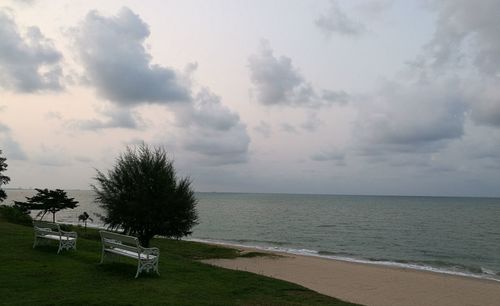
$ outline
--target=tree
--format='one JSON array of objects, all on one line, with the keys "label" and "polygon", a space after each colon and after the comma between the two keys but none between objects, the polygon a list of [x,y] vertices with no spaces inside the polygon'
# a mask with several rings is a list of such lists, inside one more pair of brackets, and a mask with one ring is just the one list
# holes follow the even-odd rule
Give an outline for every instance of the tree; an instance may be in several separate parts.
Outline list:
[{"label": "tree", "polygon": [[41,210],[36,217],[41,216],[40,219],[44,219],[43,218],[47,212],[52,213],[52,220],[55,224],[55,214],[59,211],[65,209],[73,209],[78,206],[78,201],[75,201],[74,198],[69,198],[64,190],[58,189],[54,190],[42,189],[35,189],[37,192],[37,194],[31,197],[26,197],[27,202],[23,202],[15,201],[15,205],[30,210]]},{"label": "tree", "polygon": [[133,148],[127,147],[126,151],[118,157],[114,168],[105,174],[98,170],[95,178],[97,185],[91,185],[96,194],[96,201],[104,211],[102,218],[103,222],[113,229],[120,229],[129,234],[137,236],[143,246],[148,247],[151,239],[156,235],[178,238],[191,234],[191,228],[197,224],[197,213],[195,207],[197,203],[189,178],[178,179],[173,165],[173,161],[168,158],[165,149],[158,147],[151,148],[145,144]]},{"label": "tree", "polygon": [[92,223],[93,221],[93,220],[87,212],[84,212],[78,216],[78,220],[84,222],[85,227],[85,231],[87,228],[87,223],[89,219]]},{"label": "tree", "polygon": [[2,152],[0,149],[0,203],[4,201],[3,200],[7,198],[7,196],[4,190],[2,189],[1,188],[2,185],[7,185],[10,180],[11,179],[7,176],[4,176],[2,173],[7,170],[6,158],[2,157],[1,156]]}]

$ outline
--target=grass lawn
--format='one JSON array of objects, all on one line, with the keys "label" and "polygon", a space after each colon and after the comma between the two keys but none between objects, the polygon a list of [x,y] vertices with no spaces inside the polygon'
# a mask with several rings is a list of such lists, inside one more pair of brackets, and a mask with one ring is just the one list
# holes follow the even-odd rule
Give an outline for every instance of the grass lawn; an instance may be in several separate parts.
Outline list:
[{"label": "grass lawn", "polygon": [[161,248],[160,269],[161,276],[142,274],[135,280],[136,262],[122,257],[118,263],[110,262],[100,265],[100,242],[96,231],[89,229],[86,235],[81,228],[76,251],[63,251],[57,256],[57,246],[53,245],[32,248],[34,230],[30,227],[9,223],[0,218],[0,305],[156,305],[160,304],[177,305],[354,305],[316,293],[298,285],[245,272],[228,270],[200,263],[196,259],[215,258],[230,258],[239,256],[237,250],[191,242],[162,239],[155,239],[151,245]]}]

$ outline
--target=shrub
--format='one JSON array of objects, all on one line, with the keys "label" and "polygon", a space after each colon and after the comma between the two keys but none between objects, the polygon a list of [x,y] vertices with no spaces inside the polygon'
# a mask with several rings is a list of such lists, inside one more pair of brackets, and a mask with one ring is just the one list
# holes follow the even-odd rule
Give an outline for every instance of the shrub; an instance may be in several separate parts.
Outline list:
[{"label": "shrub", "polygon": [[197,214],[195,208],[197,201],[194,195],[189,178],[178,179],[173,165],[173,161],[168,158],[166,151],[162,148],[151,148],[144,144],[133,149],[127,148],[126,152],[119,157],[113,169],[106,174],[98,171],[96,176],[97,186],[92,186],[97,196],[96,201],[104,210],[103,222],[113,229],[122,229],[127,233],[138,237],[142,245],[147,247],[151,239],[156,235],[178,238],[191,234],[191,229],[197,222]]},{"label": "shrub", "polygon": [[29,211],[18,206],[14,205],[15,206],[0,205],[0,214],[8,221],[12,223],[20,224],[25,225],[31,225],[32,223],[32,219],[30,215],[29,216]]}]

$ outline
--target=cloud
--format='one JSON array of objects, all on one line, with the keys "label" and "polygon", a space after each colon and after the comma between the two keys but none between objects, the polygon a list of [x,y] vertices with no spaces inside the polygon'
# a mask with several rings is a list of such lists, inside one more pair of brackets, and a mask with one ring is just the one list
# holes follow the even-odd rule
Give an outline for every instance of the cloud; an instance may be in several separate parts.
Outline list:
[{"label": "cloud", "polygon": [[474,93],[469,96],[469,102],[471,119],[476,123],[480,125],[485,125],[500,128],[500,78],[498,79],[493,79],[485,80],[480,84],[477,87]]},{"label": "cloud", "polygon": [[0,124],[0,133],[3,132],[9,132],[10,130],[11,129],[7,126],[1,123]]},{"label": "cloud", "polygon": [[464,0],[444,0],[432,4],[430,7],[438,11],[438,17],[436,27],[436,31],[433,38],[427,46],[428,51],[432,58],[432,64],[436,66],[442,66],[448,64],[456,64],[466,61],[470,61],[481,73],[492,76],[497,75],[500,71],[500,40],[498,39],[500,30],[500,19],[498,18],[500,10],[500,2],[493,0],[486,0],[479,2]]},{"label": "cloud", "polygon": [[72,162],[66,153],[64,149],[60,147],[56,147],[52,146],[48,147],[45,145],[43,143],[38,151],[35,155],[33,159],[38,165],[53,167],[62,167],[67,166],[72,164]]},{"label": "cloud", "polygon": [[334,151],[322,151],[311,155],[310,159],[314,161],[323,162],[329,162],[334,161],[339,166],[344,166],[345,164],[345,155],[344,153],[337,150],[332,150]]},{"label": "cloud", "polygon": [[393,0],[374,0],[370,1],[363,1],[359,3],[356,7],[356,8],[359,12],[363,13],[368,16],[376,18],[379,18],[381,14],[385,12],[390,9],[393,5],[395,1]]},{"label": "cloud", "polygon": [[114,107],[100,111],[98,112],[107,118],[105,120],[97,119],[71,121],[67,124],[74,128],[85,130],[96,131],[104,129],[115,128],[137,129],[141,129],[144,125],[141,118],[138,113],[122,108]]},{"label": "cloud", "polygon": [[176,114],[177,125],[181,128],[181,135],[180,140],[184,149],[195,153],[201,158],[203,163],[207,165],[219,165],[241,163],[246,162],[248,158],[248,150],[250,142],[250,138],[247,133],[246,125],[242,123],[237,113],[231,111],[220,102],[220,98],[207,89],[203,89],[195,96],[193,105],[187,105],[178,110]]},{"label": "cloud", "polygon": [[318,116],[316,112],[312,112],[307,115],[305,122],[302,123],[301,126],[303,129],[309,132],[313,132],[317,130],[321,125],[322,123]]},{"label": "cloud", "polygon": [[[477,126],[500,127],[500,49],[500,20],[498,14],[500,7],[498,1],[483,1],[479,4],[475,2],[458,0],[448,0],[428,4],[437,13],[436,31],[409,69],[411,81],[405,80],[386,84],[365,102],[358,106],[359,116],[357,120],[355,133],[358,147],[365,156],[385,156],[389,151],[393,160],[401,153],[408,155],[414,153],[433,153],[443,151],[457,140],[472,132],[471,126],[466,127],[466,122],[470,118]],[[407,160],[407,156],[400,159]]]},{"label": "cloud", "polygon": [[345,91],[341,91],[323,90],[321,96],[322,100],[326,101],[326,102],[334,104],[345,105],[347,104],[349,100],[349,96]]},{"label": "cloud", "polygon": [[275,57],[271,48],[267,41],[261,41],[259,52],[250,56],[249,61],[250,77],[255,89],[257,93],[257,100],[264,105],[280,105],[317,108],[318,107],[331,105],[333,103],[345,104],[349,96],[344,91],[338,92],[327,90],[323,91],[322,96],[318,96],[310,83],[305,80],[298,69],[294,67],[290,58],[285,56]]},{"label": "cloud", "polygon": [[19,143],[12,138],[11,131],[9,127],[5,125],[0,123],[0,150],[2,150],[6,158],[12,160],[26,160],[27,156],[22,148]]},{"label": "cloud", "polygon": [[191,97],[190,87],[177,72],[171,68],[158,65],[152,63],[152,57],[143,46],[150,33],[148,25],[136,14],[128,8],[124,7],[115,16],[107,17],[101,15],[96,11],[90,11],[80,25],[72,31],[75,37],[75,44],[86,72],[86,76],[90,84],[96,87],[98,94],[102,97],[121,105],[131,106],[146,102],[161,104],[180,101],[189,101]]},{"label": "cloud", "polygon": [[64,89],[61,82],[62,76],[62,70],[60,64],[62,57],[61,53],[56,49],[52,41],[44,36],[38,27],[33,26],[28,28],[22,36],[15,21],[6,11],[0,10],[0,87],[9,90],[22,93],[30,93],[42,91],[58,91]]},{"label": "cloud", "polygon": [[376,96],[370,97],[366,103],[358,104],[358,115],[354,132],[360,145],[367,155],[377,155],[387,151],[412,153],[419,152],[434,152],[446,145],[449,140],[461,138],[464,133],[465,103],[459,84],[450,81],[437,83],[413,83],[409,84],[387,83]]},{"label": "cloud", "polygon": [[254,127],[254,130],[262,135],[267,138],[268,138],[271,136],[272,130],[270,125],[264,121],[261,120],[258,125]]},{"label": "cloud", "polygon": [[460,76],[467,85],[467,89],[464,93],[467,100],[467,105],[470,110],[470,118],[477,124],[500,128],[500,93],[498,89],[500,85],[500,42],[498,38],[500,34],[500,20],[498,16],[500,9],[500,2],[489,0],[478,2],[459,0],[446,0],[435,3],[431,3],[429,7],[437,12],[436,30],[432,39],[425,47],[425,51],[416,64],[422,75],[438,78],[444,75],[456,74]]},{"label": "cloud", "polygon": [[282,123],[281,126],[281,130],[288,133],[293,134],[298,134],[298,131],[296,127],[288,123]]},{"label": "cloud", "polygon": [[323,33],[328,37],[335,33],[346,36],[358,36],[365,32],[366,30],[364,25],[352,19],[344,13],[339,5],[335,0],[330,0],[330,6],[327,12],[319,16],[315,21],[315,25],[322,30]]}]

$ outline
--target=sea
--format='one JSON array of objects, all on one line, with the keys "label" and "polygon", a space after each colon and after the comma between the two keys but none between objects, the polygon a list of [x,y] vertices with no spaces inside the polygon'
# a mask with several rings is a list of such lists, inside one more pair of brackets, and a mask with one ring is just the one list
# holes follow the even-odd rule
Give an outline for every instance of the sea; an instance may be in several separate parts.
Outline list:
[{"label": "sea", "polygon": [[[197,193],[199,222],[187,240],[215,243],[232,246],[243,246],[266,250],[346,261],[430,271],[500,281],[500,198],[454,197],[324,195],[302,194],[209,193]],[[94,201],[94,192],[86,190],[69,190],[67,194],[80,202],[76,209],[58,212],[56,217],[59,222],[77,224],[79,215],[85,211],[94,219],[88,226],[99,227],[104,226],[96,214],[104,213]],[[8,204],[15,200],[20,201],[34,194],[34,190],[7,190],[8,199],[2,204]]]}]

